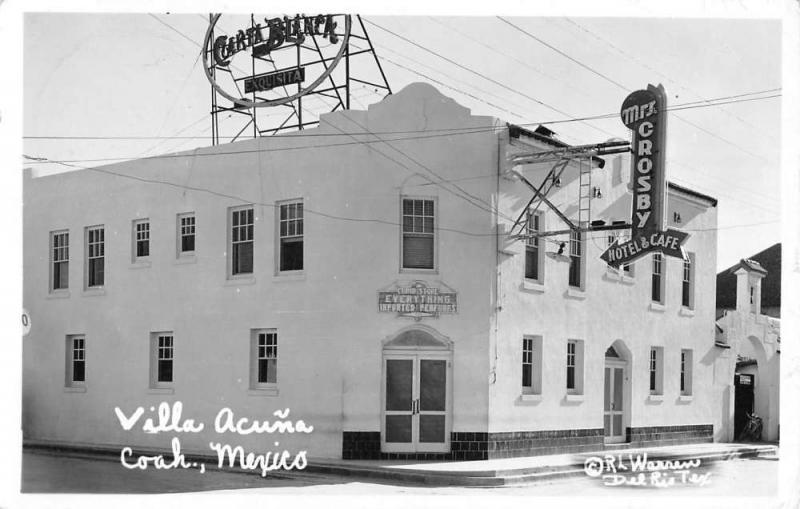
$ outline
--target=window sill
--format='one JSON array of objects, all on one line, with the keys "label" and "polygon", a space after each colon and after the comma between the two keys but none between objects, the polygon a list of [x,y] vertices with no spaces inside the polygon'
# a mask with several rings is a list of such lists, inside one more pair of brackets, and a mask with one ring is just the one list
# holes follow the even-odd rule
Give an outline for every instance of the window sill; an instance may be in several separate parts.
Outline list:
[{"label": "window sill", "polygon": [[102,296],[106,295],[106,291],[104,287],[95,287],[97,288],[92,288],[83,290],[82,295],[84,297]]},{"label": "window sill", "polygon": [[525,279],[523,280],[522,289],[524,290],[539,293],[545,293],[545,288],[544,284],[535,280]]},{"label": "window sill", "polygon": [[247,275],[245,276],[231,276],[224,282],[224,286],[240,286],[253,285],[256,283],[256,279],[254,275]]},{"label": "window sill", "polygon": [[663,402],[664,398],[663,394],[651,394],[647,396],[647,401],[654,402]]},{"label": "window sill", "polygon": [[179,254],[174,263],[177,265],[192,264],[196,263],[197,259],[196,255],[192,254]]},{"label": "window sill", "polygon": [[584,395],[582,394],[566,394],[565,397],[565,401],[570,402],[583,402],[584,400]]},{"label": "window sill", "polygon": [[143,260],[139,260],[132,262],[132,264],[128,267],[131,269],[137,269],[150,268],[152,264],[149,260],[145,259]]},{"label": "window sill", "polygon": [[160,387],[154,388],[152,387],[148,389],[147,394],[156,395],[169,395],[174,394],[174,388],[170,387]]},{"label": "window sill", "polygon": [[304,271],[288,271],[286,272],[279,272],[273,275],[273,282],[286,281],[304,281],[306,278]]},{"label": "window sill", "polygon": [[655,302],[651,302],[649,306],[649,310],[659,312],[664,312],[666,308],[665,308],[664,304],[659,303]]},{"label": "window sill", "polygon": [[693,396],[691,395],[680,395],[678,399],[679,402],[689,402],[693,401]]},{"label": "window sill", "polygon": [[435,275],[439,274],[437,269],[428,269],[406,268],[401,267],[398,271],[402,274],[418,274]]},{"label": "window sill", "polygon": [[565,296],[571,298],[581,300],[586,299],[586,294],[585,290],[570,286],[568,287]]},{"label": "window sill", "polygon": [[274,397],[279,395],[279,391],[277,387],[266,387],[262,388],[254,388],[248,389],[247,394],[248,396],[261,397]]},{"label": "window sill", "polygon": [[69,290],[55,290],[48,293],[45,298],[48,299],[65,299],[70,297],[70,293]]},{"label": "window sill", "polygon": [[542,401],[542,395],[540,394],[522,394],[521,397],[521,401],[526,402],[537,402]]},{"label": "window sill", "polygon": [[635,284],[635,277],[632,275],[628,275],[622,274],[620,277],[620,281],[622,284],[631,285]]},{"label": "window sill", "polygon": [[67,393],[85,393],[88,391],[87,390],[86,386],[69,386],[64,388],[64,392]]},{"label": "window sill", "polygon": [[679,311],[679,315],[682,316],[692,317],[695,316],[695,311],[696,310],[685,307],[682,306]]}]

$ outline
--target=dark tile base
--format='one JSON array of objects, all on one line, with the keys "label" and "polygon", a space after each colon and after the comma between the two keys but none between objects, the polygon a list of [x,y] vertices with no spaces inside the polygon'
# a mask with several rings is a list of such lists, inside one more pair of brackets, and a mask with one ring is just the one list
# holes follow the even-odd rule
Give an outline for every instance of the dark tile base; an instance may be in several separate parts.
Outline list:
[{"label": "dark tile base", "polygon": [[661,446],[713,442],[713,425],[708,424],[704,425],[686,425],[664,426],[638,427],[629,427],[626,431],[626,437],[631,446],[638,447]]},{"label": "dark tile base", "polygon": [[604,439],[604,432],[602,428],[591,428],[587,429],[529,431],[515,432],[489,433],[488,454],[488,459],[557,454],[562,454],[602,450]]},{"label": "dark tile base", "polygon": [[[532,431],[492,433],[482,432],[451,432],[451,451],[447,453],[386,453],[380,451],[380,432],[344,432],[342,459],[434,460],[474,460],[600,451],[604,449],[604,428],[589,428],[585,429]],[[634,447],[677,445],[694,443],[713,442],[713,425],[687,425],[640,427],[627,428],[627,442]]]}]

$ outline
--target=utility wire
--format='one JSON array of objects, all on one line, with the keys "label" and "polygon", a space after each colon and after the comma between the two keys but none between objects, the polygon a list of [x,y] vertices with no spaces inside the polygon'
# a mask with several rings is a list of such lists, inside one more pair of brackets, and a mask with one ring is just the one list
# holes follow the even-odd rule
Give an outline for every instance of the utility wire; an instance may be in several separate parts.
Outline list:
[{"label": "utility wire", "polygon": [[[568,59],[593,73],[606,81],[615,85],[623,90],[628,91],[628,87],[621,84],[613,79],[581,62],[542,40],[534,35],[511,22],[501,16],[497,16],[498,19],[517,30]],[[760,155],[756,154],[725,138],[697,124],[687,120],[680,116],[675,115],[676,118],[693,127],[747,154],[771,164],[769,160]]]}]

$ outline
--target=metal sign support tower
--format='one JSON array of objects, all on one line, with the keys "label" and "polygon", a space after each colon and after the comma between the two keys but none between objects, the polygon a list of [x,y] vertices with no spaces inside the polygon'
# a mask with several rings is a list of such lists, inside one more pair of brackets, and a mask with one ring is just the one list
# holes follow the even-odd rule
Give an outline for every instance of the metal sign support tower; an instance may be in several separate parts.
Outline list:
[{"label": "metal sign support tower", "polygon": [[[252,138],[271,135],[286,131],[302,130],[318,124],[315,114],[304,107],[315,95],[325,103],[329,112],[350,109],[355,84],[371,87],[377,92],[390,95],[392,91],[360,15],[355,15],[343,60],[340,64],[345,71],[339,73],[339,67],[319,86],[291,102],[270,108],[248,108],[239,106],[224,98],[212,87],[211,109],[212,131],[212,144],[217,146],[221,142],[232,142],[242,138],[250,126]],[[240,83],[256,75],[256,65],[267,63],[274,71],[279,70],[270,55],[256,56],[251,54],[250,70],[244,71],[233,66],[225,67],[215,65],[209,70],[215,76],[222,72],[229,73],[240,96],[255,101],[263,99],[256,90],[246,95],[240,88]],[[326,71],[334,60],[333,56],[326,56],[316,35],[311,35],[301,44],[296,44],[296,63],[293,67],[299,68],[303,65],[322,65]],[[234,115],[242,115],[247,118],[242,128],[233,136],[223,136],[220,131],[220,122]],[[362,74],[371,58],[375,65],[371,72],[375,78]],[[287,97],[293,93],[287,89],[293,85],[282,85],[274,90],[281,90]],[[210,55],[213,50],[210,42],[204,50]],[[359,71],[358,78],[352,72],[357,62]],[[252,29],[255,25],[255,18],[251,14],[250,25]],[[273,115],[277,111],[285,111],[285,115]],[[297,83],[297,92],[301,89],[301,83]],[[331,103],[322,98],[331,99]]]}]

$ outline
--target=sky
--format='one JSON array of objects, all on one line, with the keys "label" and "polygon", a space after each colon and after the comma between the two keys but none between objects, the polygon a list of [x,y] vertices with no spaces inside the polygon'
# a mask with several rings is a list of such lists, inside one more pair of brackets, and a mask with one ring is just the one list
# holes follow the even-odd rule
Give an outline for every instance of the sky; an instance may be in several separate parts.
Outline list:
[{"label": "sky", "polygon": [[[726,104],[675,111],[668,116],[667,177],[671,181],[718,198],[718,269],[723,269],[781,240],[780,212],[781,118],[782,95],[781,22],[775,19],[704,19],[556,16],[464,16],[455,11],[451,14],[406,16],[364,15],[363,19],[391,87],[396,91],[414,81],[428,81],[477,115],[492,115],[513,123],[545,124],[569,144],[599,143],[615,137],[628,138],[628,132],[618,117],[581,121],[574,119],[618,112],[622,101],[631,91],[659,83],[664,84],[670,107],[719,99]],[[208,13],[168,13],[165,9],[139,13],[26,13],[23,20],[23,154],[79,166],[95,166],[118,160],[160,154],[210,145],[210,88],[198,55],[208,23]],[[356,88],[352,108],[360,109],[383,97],[370,87]],[[41,173],[74,170],[67,165],[23,161]],[[374,73],[374,64],[362,61],[364,72]],[[264,14],[293,14],[290,10]]]}]

